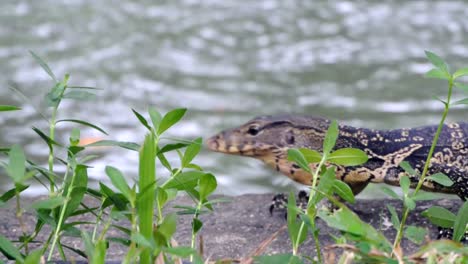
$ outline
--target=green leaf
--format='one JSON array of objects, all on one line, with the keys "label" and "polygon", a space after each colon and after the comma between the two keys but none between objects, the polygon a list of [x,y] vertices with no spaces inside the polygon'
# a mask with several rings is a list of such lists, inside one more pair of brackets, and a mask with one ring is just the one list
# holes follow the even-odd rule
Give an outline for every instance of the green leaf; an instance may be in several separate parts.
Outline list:
[{"label": "green leaf", "polygon": [[166,241],[170,241],[173,235],[175,234],[177,222],[177,218],[176,214],[172,213],[165,216],[162,223],[161,224],[158,228],[157,230],[166,238]]},{"label": "green leaf", "polygon": [[21,108],[16,106],[8,105],[0,105],[0,112],[5,111],[10,111],[21,110]]},{"label": "green leaf", "polygon": [[[71,147],[75,147],[79,144],[80,138],[80,130],[77,128],[73,128],[70,136],[69,140]],[[72,152],[75,154],[78,152]],[[82,147],[81,149],[83,149]]]},{"label": "green leaf", "polygon": [[175,109],[167,113],[166,114],[162,119],[157,131],[157,134],[160,135],[176,123],[183,117],[187,110],[186,108],[182,108],[178,109]]},{"label": "green leaf", "polygon": [[11,259],[14,259],[22,263],[24,262],[24,258],[14,244],[10,241],[4,236],[0,234],[0,251],[2,251],[5,255],[6,256]]},{"label": "green leaf", "polygon": [[92,259],[90,263],[105,263],[106,253],[108,243],[104,240],[98,240],[96,243],[94,250]]},{"label": "green leaf", "polygon": [[425,51],[426,56],[428,59],[434,66],[442,71],[449,73],[448,72],[448,67],[446,63],[445,63],[443,59],[434,53],[429,51]]},{"label": "green leaf", "polygon": [[419,175],[412,167],[409,162],[405,161],[402,161],[399,165],[407,174],[412,175]]},{"label": "green leaf", "polygon": [[95,125],[88,122],[82,120],[72,119],[64,119],[56,121],[56,125],[57,124],[61,122],[68,122],[77,123],[85,126],[90,127],[106,135],[108,135],[108,133],[101,128]]},{"label": "green leaf", "polygon": [[115,187],[125,196],[127,200],[132,201],[132,192],[125,178],[121,172],[120,170],[111,166],[106,166],[105,171],[114,187]]},{"label": "green leaf", "polygon": [[66,75],[63,81],[56,83],[56,84],[49,93],[46,94],[45,98],[49,107],[53,107],[57,108],[60,102],[67,87],[67,83],[69,76],[70,75]]},{"label": "green leaf", "polygon": [[450,211],[442,207],[438,206],[433,206],[428,209],[422,212],[422,215],[426,217],[430,220],[430,222],[436,225],[441,227],[448,228],[453,227],[455,222],[456,216]]},{"label": "green leaf", "polygon": [[288,152],[288,157],[287,157],[289,161],[292,161],[299,165],[303,170],[308,172],[310,173],[311,171],[307,161],[301,152],[297,149],[293,149],[295,148],[291,149],[288,149],[287,154]]},{"label": "green leaf", "polygon": [[459,242],[463,236],[464,236],[467,229],[468,219],[468,201],[465,201],[464,203],[459,210],[457,215],[455,219],[453,236],[453,240]]},{"label": "green leaf", "polygon": [[117,146],[122,148],[131,150],[136,151],[138,151],[140,147],[138,144],[131,142],[126,142],[110,140],[102,140],[89,144],[88,144],[83,147],[90,147],[113,146]]},{"label": "green leaf", "polygon": [[377,244],[386,249],[391,250],[391,244],[384,235],[376,230],[370,225],[364,222],[353,212],[348,208],[344,206],[337,210],[331,214],[321,211],[319,211],[318,216],[327,223],[327,225],[333,228],[352,234],[351,238],[353,238],[359,241],[372,241],[372,243]]},{"label": "green leaf", "polygon": [[85,193],[87,189],[88,177],[87,171],[87,167],[84,165],[78,164],[75,169],[74,174],[71,180],[65,184],[64,192],[64,196],[67,196],[70,191],[70,199],[66,208],[65,217],[70,216],[78,208],[82,201]]},{"label": "green leaf", "polygon": [[198,231],[202,228],[203,224],[198,218],[193,218],[192,222],[192,226],[193,232],[194,234],[198,233]]},{"label": "green leaf", "polygon": [[178,256],[182,258],[187,258],[194,254],[197,254],[197,251],[194,249],[190,247],[182,246],[177,246],[179,247],[163,248],[162,251],[167,253],[171,255]]},{"label": "green leaf", "polygon": [[148,111],[153,124],[154,130],[157,131],[162,120],[162,116],[161,115],[154,107],[150,107]]},{"label": "green leaf", "polygon": [[298,247],[301,243],[305,241],[307,233],[307,225],[305,225],[301,232],[300,228],[301,224],[301,222],[297,220],[297,215],[300,210],[296,205],[296,200],[293,192],[290,192],[289,195],[288,199],[287,212],[287,223],[289,235],[291,240],[293,244],[293,248],[298,248]]},{"label": "green leaf", "polygon": [[426,73],[425,76],[428,78],[434,78],[438,79],[449,80],[450,76],[445,72],[439,69],[432,69]]},{"label": "green leaf", "polygon": [[412,226],[408,226],[404,231],[405,237],[412,241],[414,243],[419,245],[422,244],[427,233],[427,230],[421,227]]},{"label": "green leaf", "polygon": [[158,206],[159,208],[163,208],[163,207],[167,201],[169,197],[169,196],[165,189],[158,187],[156,187],[156,195]]},{"label": "green leaf", "polygon": [[398,231],[401,223],[400,222],[398,215],[395,208],[392,205],[388,204],[386,205],[391,215],[391,221],[394,228],[394,229]]},{"label": "green leaf", "polygon": [[257,261],[253,263],[266,264],[285,264],[283,263],[292,264],[302,264],[304,263],[299,257],[289,253],[281,253],[283,254],[264,255],[260,256],[256,256],[253,258]]},{"label": "green leaf", "polygon": [[459,100],[452,103],[452,105],[460,105],[464,104],[468,105],[468,98],[464,98],[464,99]]},{"label": "green leaf", "polygon": [[302,154],[307,162],[308,163],[317,163],[321,161],[322,157],[322,155],[317,151],[311,149],[303,148],[299,148],[299,150]]},{"label": "green leaf", "polygon": [[191,144],[187,147],[183,157],[182,160],[182,167],[186,167],[187,165],[191,163],[191,162],[195,157],[200,152],[202,144],[202,138],[200,137],[196,139],[195,139],[192,144]]},{"label": "green leaf", "polygon": [[329,167],[331,168],[327,168],[325,172],[320,176],[320,180],[318,185],[317,188],[320,192],[316,192],[314,196],[313,198],[312,196],[312,204],[316,204],[322,200],[324,196],[324,194],[331,195],[335,184],[335,182],[334,182],[336,178],[335,169],[334,167]]},{"label": "green leaf", "polygon": [[[156,150],[154,133],[148,133],[145,138],[144,142],[139,152],[139,176],[138,185],[140,192],[137,203],[139,222],[139,229],[142,235],[149,241],[153,236],[153,215],[155,195],[155,191],[156,171],[155,164]],[[151,250],[148,248],[142,250],[140,257],[140,263],[151,263]]]},{"label": "green leaf", "polygon": [[34,251],[29,253],[29,254],[26,258],[24,262],[24,264],[34,264],[41,263],[42,251],[41,249],[38,249]]},{"label": "green leaf", "polygon": [[187,146],[191,144],[185,143],[175,143],[173,144],[168,144],[163,147],[162,148],[158,150],[158,154],[161,154],[170,151],[182,148]]},{"label": "green leaf", "polygon": [[410,186],[410,180],[408,176],[402,176],[399,181],[400,186],[402,189],[402,190],[405,195],[408,195]]},{"label": "green leaf", "polygon": [[458,82],[454,82],[454,85],[458,88],[462,89],[464,92],[468,93],[468,84]]},{"label": "green leaf", "polygon": [[323,151],[324,155],[328,155],[331,152],[335,145],[336,141],[338,137],[338,125],[336,121],[334,120],[333,120],[330,125],[325,136],[323,144]]},{"label": "green leaf", "polygon": [[81,101],[89,100],[93,100],[96,99],[96,95],[93,93],[85,91],[72,91],[68,92],[63,95],[63,99],[69,99]]},{"label": "green leaf", "polygon": [[206,172],[196,171],[186,171],[181,173],[180,173],[173,177],[172,177],[165,182],[165,183],[161,186],[166,189],[171,189],[184,190],[194,188],[197,184],[199,180],[203,175],[207,174]]},{"label": "green leaf", "polygon": [[[148,239],[144,237],[141,233],[133,233],[131,237],[131,240],[135,241],[139,246],[143,246],[143,248],[150,249],[152,249],[154,246],[152,242]],[[141,263],[141,260],[140,261]]]},{"label": "green leaf", "polygon": [[330,154],[327,159],[329,162],[340,165],[349,166],[355,166],[360,165],[366,163],[368,159],[368,155],[363,151],[359,149],[353,148],[343,148],[335,151],[331,153]]},{"label": "green leaf", "polygon": [[50,149],[52,149],[52,145],[61,146],[60,144],[53,140],[48,136],[42,132],[42,131],[35,127],[31,128],[45,141],[49,148]]},{"label": "green leaf", "polygon": [[26,160],[25,155],[23,150],[19,145],[15,144],[10,148],[9,155],[9,162],[7,168],[8,175],[12,178],[15,183],[22,183],[23,181],[26,170],[26,168],[25,164]]},{"label": "green leaf", "polygon": [[440,98],[441,97],[436,96],[432,96],[433,99],[438,101],[442,103],[443,105],[447,105],[447,102]]},{"label": "green leaf", "polygon": [[211,174],[205,174],[201,176],[199,182],[199,188],[200,200],[204,200],[205,199],[215,190],[217,186],[217,182],[215,177]]},{"label": "green leaf", "polygon": [[137,110],[132,109],[132,111],[140,122],[142,124],[150,131],[151,131],[151,127],[149,125],[147,121],[141,114],[136,111]]},{"label": "green leaf", "polygon": [[346,183],[336,179],[335,178],[333,188],[335,193],[336,193],[343,199],[348,202],[353,203],[355,202],[355,198],[351,189]]},{"label": "green leaf", "polygon": [[65,200],[65,198],[61,196],[56,196],[58,197],[49,198],[45,200],[38,201],[33,203],[30,207],[34,209],[53,209],[58,207],[64,204]]},{"label": "green leaf", "polygon": [[433,181],[441,185],[448,187],[452,186],[454,183],[448,176],[442,173],[438,173],[434,174],[425,178],[426,180],[428,179]]},{"label": "green leaf", "polygon": [[419,191],[416,195],[411,198],[414,198],[412,199],[416,201],[433,200],[438,198],[433,194],[434,193],[429,192]]},{"label": "green leaf", "polygon": [[85,251],[87,255],[88,259],[92,259],[94,252],[94,245],[88,232],[83,230],[81,232],[81,238],[83,242],[85,247]]},{"label": "green leaf", "polygon": [[56,81],[57,83],[57,79],[50,68],[44,60],[43,60],[37,55],[32,51],[29,51],[30,53],[38,64],[45,70],[55,83]]},{"label": "green leaf", "polygon": [[459,69],[453,74],[453,79],[456,79],[462,76],[468,76],[468,67],[463,68]]},{"label": "green leaf", "polygon": [[4,203],[8,202],[11,198],[15,197],[16,193],[20,193],[28,188],[29,186],[24,185],[17,183],[16,183],[14,188],[11,189],[7,191],[0,196],[0,201]]},{"label": "green leaf", "polygon": [[372,248],[370,244],[371,243],[364,242],[360,242],[356,244],[357,247],[362,253],[368,255]]},{"label": "green leaf", "polygon": [[173,170],[170,163],[169,162],[163,153],[159,152],[157,153],[157,157],[163,166],[170,172],[174,171]]},{"label": "green leaf", "polygon": [[405,195],[404,199],[403,201],[405,206],[410,210],[414,210],[416,206],[416,204],[414,200],[410,197]]},{"label": "green leaf", "polygon": [[78,89],[93,90],[104,90],[101,88],[86,86],[68,86],[69,89]]},{"label": "green leaf", "polygon": [[380,188],[382,192],[383,192],[389,196],[395,199],[401,200],[401,197],[394,191],[388,187],[386,186],[381,186]]}]

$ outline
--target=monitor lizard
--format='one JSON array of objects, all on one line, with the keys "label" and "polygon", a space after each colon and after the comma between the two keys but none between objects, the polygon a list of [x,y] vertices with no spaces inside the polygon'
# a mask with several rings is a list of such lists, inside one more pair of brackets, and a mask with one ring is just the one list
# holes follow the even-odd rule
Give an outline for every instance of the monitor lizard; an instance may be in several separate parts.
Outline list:
[{"label": "monitor lizard", "polygon": [[[308,148],[321,151],[324,137],[331,121],[323,118],[309,116],[289,115],[279,115],[275,116],[263,116],[255,118],[239,127],[223,131],[207,140],[208,149],[219,152],[256,158],[261,160],[278,171],[295,181],[310,186],[312,176],[304,171],[296,164],[287,160],[287,150],[291,148]],[[398,186],[400,177],[406,174],[399,164],[405,159],[417,172],[421,173],[438,126],[427,126],[405,129],[380,130],[360,128],[344,125],[339,125],[339,135],[334,149],[353,147],[363,150],[368,156],[368,160],[365,164],[350,167],[336,166],[336,177],[349,185],[356,196],[361,191],[370,183],[383,183]],[[468,123],[459,122],[444,125],[432,158],[428,173],[429,175],[441,172],[445,174],[455,183],[451,186],[446,187],[427,179],[421,188],[428,191],[456,194],[463,200],[468,200]],[[415,187],[419,179],[419,175],[408,175],[411,180],[411,187]]]}]

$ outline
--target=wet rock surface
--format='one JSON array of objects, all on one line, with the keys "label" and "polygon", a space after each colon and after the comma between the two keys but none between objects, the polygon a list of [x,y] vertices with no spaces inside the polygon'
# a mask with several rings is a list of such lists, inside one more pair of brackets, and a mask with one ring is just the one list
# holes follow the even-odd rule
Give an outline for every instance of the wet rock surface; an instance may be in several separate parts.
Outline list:
[{"label": "wet rock surface", "polygon": [[[224,259],[240,259],[250,256],[262,243],[270,238],[274,238],[267,246],[263,254],[287,253],[292,251],[283,213],[279,212],[270,215],[269,208],[273,194],[254,194],[232,197],[216,197],[225,198],[230,201],[216,204],[213,212],[201,216],[203,227],[200,233],[203,239],[203,255],[205,259],[215,260]],[[392,242],[396,233],[391,225],[390,218],[386,205],[390,204],[397,208],[397,212],[401,215],[401,202],[394,200],[359,200],[349,207],[365,221],[383,232]],[[418,202],[418,206],[408,219],[408,225],[414,225],[423,227],[429,230],[430,237],[435,239],[438,229],[419,214],[432,205],[442,206],[456,213],[462,202],[458,200],[442,199],[438,200]],[[17,240],[21,233],[21,228],[15,212],[14,203],[10,202],[0,210],[0,233],[11,240]],[[179,215],[178,220],[177,231],[174,238],[179,245],[189,246],[191,237],[191,215]],[[318,219],[318,227],[320,231],[320,240],[322,246],[333,244],[333,240],[330,234],[338,235],[337,231],[330,228],[322,221]],[[119,261],[126,255],[126,248],[116,243],[111,243],[105,259],[112,261]],[[25,227],[30,233],[35,229],[35,212],[27,209],[23,218]],[[72,248],[83,249],[82,239],[78,237],[66,237],[61,241]],[[182,196],[171,202],[166,212],[176,212],[172,205],[192,205],[190,198]],[[314,245],[310,235],[306,241],[301,247],[299,251],[306,255],[314,255]],[[402,247],[406,252],[413,252],[419,247],[404,239]],[[125,234],[118,230],[111,228],[108,232],[108,236],[125,238]],[[50,228],[44,227],[36,241],[46,241]],[[78,254],[66,249],[68,259],[84,260]],[[75,221],[91,221],[95,219],[91,214],[74,218]],[[40,198],[25,198],[22,202],[25,208],[34,200],[38,200]],[[90,224],[79,227],[92,232],[94,225]],[[89,200],[85,202],[89,206],[97,206],[98,202]],[[118,224],[129,225],[124,220]],[[32,248],[40,243],[31,243]],[[58,253],[55,259],[60,259]],[[197,240],[198,246],[201,241]]]}]

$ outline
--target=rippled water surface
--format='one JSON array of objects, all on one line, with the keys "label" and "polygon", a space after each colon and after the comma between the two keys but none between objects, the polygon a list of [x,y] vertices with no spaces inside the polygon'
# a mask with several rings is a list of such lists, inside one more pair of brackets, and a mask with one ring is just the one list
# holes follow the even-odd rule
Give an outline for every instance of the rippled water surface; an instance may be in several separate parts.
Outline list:
[{"label": "rippled water surface", "polygon": [[[22,104],[23,111],[0,115],[0,146],[16,143],[26,144],[27,153],[38,163],[45,163],[47,149],[30,128],[34,126],[44,129],[48,126],[35,109],[47,112],[42,101],[45,91],[53,84],[28,53],[30,49],[45,58],[58,77],[71,72],[71,84],[100,87],[96,100],[87,103],[65,102],[61,117],[84,119],[100,125],[110,133],[109,138],[84,128],[82,136],[88,138],[104,138],[140,142],[146,132],[132,114],[131,107],[143,113],[150,104],[164,112],[177,107],[189,107],[189,112],[182,123],[170,131],[171,136],[191,139],[200,136],[207,137],[222,129],[240,124],[258,115],[281,113],[304,113],[337,119],[351,125],[375,128],[391,128],[423,125],[437,122],[442,105],[433,100],[433,95],[444,96],[444,83],[420,77],[431,67],[424,58],[424,50],[436,51],[456,67],[468,65],[468,3],[461,1],[292,1],[279,0],[245,1],[200,1],[196,0],[176,1],[89,1],[71,0],[27,1],[3,0],[0,12],[0,104]],[[264,167],[259,161],[203,151],[195,161],[218,176],[219,193],[232,194],[286,190],[291,183],[288,179]],[[94,181],[105,180],[104,165],[112,165],[121,169],[132,179],[137,175],[137,154],[118,149],[100,149],[95,152],[101,157],[94,162],[90,174]],[[454,107],[450,120],[466,120],[466,111]],[[71,125],[59,125],[60,140],[66,142]],[[20,88],[31,101],[26,101],[7,88],[11,85]]]}]

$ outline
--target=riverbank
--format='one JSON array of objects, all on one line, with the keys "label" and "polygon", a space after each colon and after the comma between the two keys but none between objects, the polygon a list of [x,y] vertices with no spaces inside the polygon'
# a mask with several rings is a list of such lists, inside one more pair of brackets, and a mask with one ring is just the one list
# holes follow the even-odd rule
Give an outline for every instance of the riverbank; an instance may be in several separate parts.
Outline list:
[{"label": "riverbank", "polygon": [[[268,209],[271,203],[272,194],[250,194],[233,197],[221,197],[231,200],[227,202],[215,204],[214,212],[200,216],[204,224],[200,233],[203,238],[203,254],[205,259],[214,260],[224,259],[241,260],[254,254],[262,245],[266,246],[261,254],[287,253],[291,251],[291,246],[285,226],[286,222],[283,214],[277,212],[272,217]],[[391,227],[389,213],[385,205],[391,204],[401,213],[401,202],[394,200],[358,200],[351,208],[366,222],[383,231],[386,236],[393,240],[396,231]],[[437,235],[437,228],[430,224],[427,219],[420,216],[420,212],[435,204],[456,212],[461,204],[459,200],[442,199],[435,201],[427,201],[419,202],[416,210],[409,216],[408,225],[415,225],[427,228],[432,239]],[[5,207],[0,209],[0,233],[10,239],[17,239],[21,232],[20,226],[15,214],[14,203],[10,202]],[[191,217],[187,215],[178,216],[178,223],[175,238],[178,244],[186,246],[190,245],[191,231]],[[111,242],[106,259],[116,261],[121,260],[126,253],[126,248]],[[323,246],[334,244],[329,234],[337,234],[337,232],[327,227],[324,222],[319,221],[320,237]],[[35,224],[34,211],[26,211],[24,216],[25,225],[29,231],[33,231]],[[61,242],[75,248],[84,248],[80,237],[68,237]],[[168,206],[167,212],[174,211],[172,205],[191,205],[189,197],[180,196]],[[313,243],[310,237],[299,250],[310,256],[314,250]],[[413,252],[418,247],[408,241],[404,241],[402,248],[407,252]],[[125,237],[123,233],[111,228],[107,236]],[[46,239],[48,229],[44,228],[37,238],[38,242]],[[81,257],[71,251],[67,251],[67,255],[70,259],[83,260]],[[21,203],[26,206],[39,198],[24,198]],[[90,221],[94,219],[91,214],[80,218],[75,221]],[[97,206],[96,201],[86,201],[88,206]],[[92,230],[93,225],[83,225],[83,229]],[[56,259],[60,259],[57,254]]]}]

